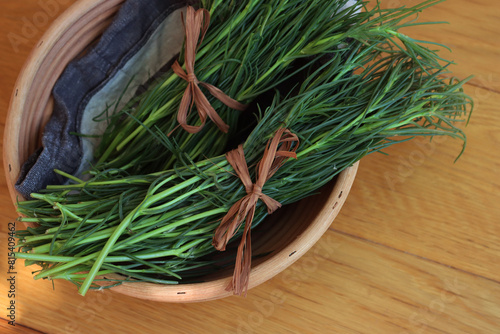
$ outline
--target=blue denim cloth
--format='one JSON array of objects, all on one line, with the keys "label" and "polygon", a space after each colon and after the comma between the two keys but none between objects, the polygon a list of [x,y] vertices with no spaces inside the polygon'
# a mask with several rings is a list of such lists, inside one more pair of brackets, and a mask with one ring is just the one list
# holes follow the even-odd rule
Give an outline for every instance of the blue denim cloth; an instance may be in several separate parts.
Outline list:
[{"label": "blue denim cloth", "polygon": [[43,147],[36,151],[23,166],[16,187],[17,191],[26,198],[30,198],[31,193],[38,192],[50,184],[61,184],[67,181],[53,170],[58,169],[70,174],[74,174],[81,164],[82,156],[82,138],[70,133],[79,133],[82,114],[93,95],[101,89],[111,77],[115,75],[146,43],[148,38],[165,19],[176,10],[193,2],[188,0],[127,0],[122,6],[110,27],[106,30],[97,44],[83,57],[73,60],[67,67],[53,88],[54,104],[54,110],[51,118],[45,128],[42,139]]}]

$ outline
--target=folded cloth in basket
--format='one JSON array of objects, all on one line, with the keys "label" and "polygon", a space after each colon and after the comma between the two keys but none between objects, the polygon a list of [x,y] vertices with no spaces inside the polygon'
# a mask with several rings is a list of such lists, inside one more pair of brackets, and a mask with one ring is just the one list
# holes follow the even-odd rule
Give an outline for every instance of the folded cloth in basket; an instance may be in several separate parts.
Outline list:
[{"label": "folded cloth in basket", "polygon": [[95,45],[83,56],[72,61],[66,68],[53,88],[54,106],[53,113],[44,130],[41,147],[24,163],[16,185],[17,190],[24,198],[30,198],[30,194],[41,190],[50,184],[60,184],[67,181],[53,170],[58,169],[73,175],[78,175],[88,167],[92,159],[94,148],[99,139],[79,136],[74,133],[90,135],[102,134],[106,122],[96,122],[92,120],[109,106],[120,108],[134,96],[141,87],[171,61],[180,52],[184,38],[180,12],[194,2],[187,0],[126,0],[120,9],[110,26]]}]

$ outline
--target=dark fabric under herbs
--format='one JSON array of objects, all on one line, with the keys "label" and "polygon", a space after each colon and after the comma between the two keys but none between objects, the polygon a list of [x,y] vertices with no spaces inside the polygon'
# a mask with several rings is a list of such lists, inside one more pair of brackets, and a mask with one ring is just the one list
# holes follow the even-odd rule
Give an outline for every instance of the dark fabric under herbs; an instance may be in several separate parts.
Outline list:
[{"label": "dark fabric under herbs", "polygon": [[105,32],[95,47],[82,57],[71,62],[67,67],[53,89],[54,103],[54,110],[51,118],[45,128],[42,139],[43,148],[36,151],[23,166],[15,188],[26,198],[30,198],[30,194],[44,189],[47,185],[64,183],[65,179],[55,173],[53,169],[58,169],[70,174],[74,174],[80,166],[82,158],[82,138],[70,133],[79,133],[82,113],[90,99],[115,74],[141,49],[158,26],[172,13],[176,10],[193,2],[185,0],[127,0],[122,6],[110,27]]}]

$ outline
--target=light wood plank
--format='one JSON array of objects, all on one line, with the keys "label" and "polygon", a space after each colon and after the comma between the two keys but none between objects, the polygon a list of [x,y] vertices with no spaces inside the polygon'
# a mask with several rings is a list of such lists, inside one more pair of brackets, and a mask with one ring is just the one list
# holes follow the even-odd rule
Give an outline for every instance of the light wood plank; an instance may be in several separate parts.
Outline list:
[{"label": "light wood plank", "polygon": [[[474,85],[500,92],[500,69],[495,65],[500,57],[500,43],[498,37],[500,14],[500,5],[499,1],[481,0],[448,0],[423,11],[419,17],[419,22],[447,22],[443,24],[407,28],[401,31],[416,39],[432,41],[446,45],[452,49],[451,53],[445,49],[441,54],[445,58],[453,61],[457,64],[450,67],[453,75],[463,79],[471,75],[475,76],[471,81]],[[382,0],[382,7],[413,6],[423,1],[417,0]]]},{"label": "light wood plank", "polygon": [[22,326],[18,324],[12,325],[8,323],[10,322],[2,318],[0,318],[0,329],[1,333],[6,334],[38,334],[42,333],[42,332],[34,330],[24,326]]},{"label": "light wood plank", "polygon": [[500,180],[499,146],[500,134],[497,128],[500,121],[500,113],[495,111],[500,103],[500,94],[493,93],[482,101],[465,130],[468,135],[468,145],[463,156],[454,164],[454,160],[461,148],[461,143],[451,139],[438,140],[433,143],[420,139],[387,149],[389,156],[375,154],[364,159],[351,193],[342,212],[348,219],[335,221],[331,228],[380,243],[493,279],[498,279],[500,272]]}]

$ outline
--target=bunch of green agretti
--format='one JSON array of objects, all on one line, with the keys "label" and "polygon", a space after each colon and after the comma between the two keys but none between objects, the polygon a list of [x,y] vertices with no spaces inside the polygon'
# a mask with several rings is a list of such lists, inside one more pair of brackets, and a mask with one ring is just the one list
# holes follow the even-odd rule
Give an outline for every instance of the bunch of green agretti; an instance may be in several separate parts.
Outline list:
[{"label": "bunch of green agretti", "polygon": [[[416,49],[418,44],[397,32],[401,20],[443,0],[429,0],[403,11],[386,11],[378,7],[360,12],[365,3],[361,2],[354,6],[347,7],[347,0],[332,1],[300,1],[296,0],[264,1],[237,1],[229,3],[219,0],[200,1],[203,8],[208,8],[212,16],[212,24],[197,54],[196,74],[200,80],[213,84],[237,100],[248,103],[261,94],[294,77],[296,71],[290,70],[290,65],[302,60],[301,67],[311,66],[320,55],[331,52],[341,45],[348,38],[363,40],[385,33],[385,38],[400,38],[404,44],[409,43]],[[213,97],[208,96],[210,102],[230,127],[229,135],[222,134],[216,126],[210,122],[200,133],[192,134],[178,130],[175,116],[187,83],[169,70],[161,81],[145,94],[133,100],[123,109],[104,118],[109,124],[96,155],[98,162],[94,171],[112,170],[119,174],[144,174],[172,168],[176,160],[173,153],[179,150],[189,153],[193,160],[217,155],[223,152],[231,138],[235,137],[236,126],[240,113],[227,107]],[[148,131],[153,126],[166,134],[174,131],[171,140],[175,148],[171,150],[165,149],[161,142],[153,140]],[[196,122],[194,109],[189,123]]]},{"label": "bunch of green agretti", "polygon": [[[86,183],[73,177],[75,184],[64,186],[50,186],[47,193],[33,195],[36,200],[20,203],[19,209],[26,217],[22,221],[39,223],[40,227],[20,233],[21,251],[15,256],[43,266],[35,278],[67,279],[78,285],[82,294],[92,287],[96,277],[118,272],[128,279],[161,283],[174,283],[193,274],[193,270],[207,264],[202,257],[214,251],[211,245],[213,232],[229,207],[246,194],[241,181],[231,173],[231,168],[223,155],[194,163],[187,152],[179,151],[175,155],[184,166],[147,175],[138,175],[109,180],[104,172]],[[295,96],[276,97],[274,102],[262,115],[257,125],[244,144],[246,159],[251,166],[260,160],[266,142],[280,126],[285,126],[301,138],[297,160],[290,160],[265,184],[263,192],[285,205],[310,195],[340,172],[367,154],[379,151],[393,144],[417,136],[447,135],[465,140],[465,134],[453,124],[461,121],[471,101],[462,91],[463,82],[443,79],[447,65],[440,65],[435,52],[414,43],[391,26],[390,31],[381,29],[379,34],[373,33],[361,41],[353,40],[346,46],[331,53],[329,61],[317,70],[311,71]],[[259,203],[254,222],[255,226],[266,217],[265,207]],[[156,138],[171,148],[171,140],[160,132],[150,131]],[[402,38],[404,45],[388,38],[388,34]],[[388,12],[384,15],[394,15],[396,11]]]},{"label": "bunch of green agretti", "polygon": [[[195,71],[199,80],[214,85],[238,101],[248,103],[264,92],[274,88],[282,82],[290,79],[295,74],[288,67],[299,59],[303,60],[302,67],[306,67],[315,62],[315,57],[336,49],[346,38],[356,34],[361,24],[366,21],[368,14],[359,12],[361,5],[346,7],[347,0],[332,1],[310,1],[288,0],[266,1],[239,1],[203,0],[200,5],[211,13],[211,25],[197,53]],[[231,127],[228,134],[222,134],[215,124],[210,121],[199,133],[191,134],[177,127],[176,114],[187,83],[170,70],[148,92],[134,99],[123,109],[108,115],[109,110],[99,117],[109,123],[96,154],[98,170],[117,170],[131,174],[145,174],[171,168],[176,161],[171,151],[165,149],[161,142],[154,141],[147,129],[155,127],[166,134],[172,133],[171,138],[177,149],[188,152],[193,160],[222,154],[229,138],[234,137],[236,126],[240,113],[224,105],[209,94],[208,99],[221,117]],[[189,124],[199,124],[195,105],[189,119]],[[179,61],[183,63],[183,53]]]}]

